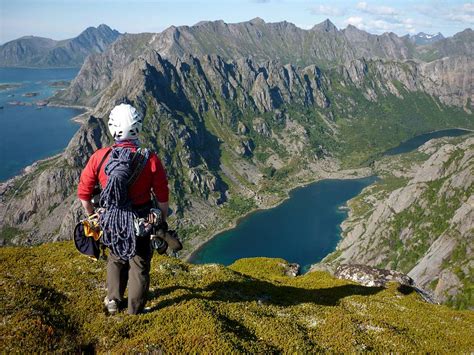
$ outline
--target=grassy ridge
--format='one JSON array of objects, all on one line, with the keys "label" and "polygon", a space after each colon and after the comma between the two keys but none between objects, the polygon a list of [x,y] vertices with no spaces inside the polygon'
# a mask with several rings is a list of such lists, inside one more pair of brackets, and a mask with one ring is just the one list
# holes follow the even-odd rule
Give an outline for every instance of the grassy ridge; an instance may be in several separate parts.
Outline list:
[{"label": "grassy ridge", "polygon": [[79,255],[68,241],[31,248],[0,248],[2,316],[0,331],[3,351],[97,351],[125,352],[134,351],[199,352],[264,352],[283,351],[312,352],[327,349],[334,351],[378,350],[387,351],[473,351],[474,343],[469,335],[474,332],[474,313],[454,311],[444,306],[431,305],[423,302],[416,293],[401,294],[394,283],[388,289],[368,288],[334,279],[325,273],[317,272],[294,278],[284,276],[286,261],[279,259],[258,258],[239,260],[228,268],[217,265],[193,265],[167,257],[154,257],[151,274],[150,313],[138,316],[129,316],[124,313],[109,318],[103,313],[101,301],[104,297],[105,263],[92,261]]}]

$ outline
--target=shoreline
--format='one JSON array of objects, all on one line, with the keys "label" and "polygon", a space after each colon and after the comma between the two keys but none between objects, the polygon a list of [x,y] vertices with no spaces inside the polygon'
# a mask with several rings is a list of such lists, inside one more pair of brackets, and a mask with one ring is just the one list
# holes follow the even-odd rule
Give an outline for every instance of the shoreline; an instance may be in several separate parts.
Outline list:
[{"label": "shoreline", "polygon": [[0,198],[7,190],[11,186],[17,181],[21,179],[27,175],[35,171],[40,164],[59,158],[65,152],[61,152],[51,156],[37,160],[31,164],[23,168],[21,172],[11,177],[4,181],[0,181]]},{"label": "shoreline", "polygon": [[184,261],[192,263],[191,259],[195,256],[197,252],[209,242],[220,234],[235,228],[244,219],[249,217],[252,213],[272,209],[282,204],[290,198],[290,193],[295,190],[325,180],[337,179],[342,180],[349,180],[367,178],[374,175],[372,169],[363,167],[365,168],[338,170],[330,172],[324,171],[324,174],[313,180],[298,183],[295,185],[284,190],[285,196],[280,200],[273,204],[266,206],[260,206],[250,210],[242,216],[240,216],[231,221],[229,226],[219,229],[211,234],[210,237],[196,244],[194,250],[189,253],[188,255],[183,258]]},{"label": "shoreline", "polygon": [[54,103],[49,103],[45,106],[49,107],[66,108],[81,110],[84,110],[81,113],[71,118],[70,120],[79,124],[84,124],[86,120],[87,119],[81,116],[88,115],[94,110],[90,107],[77,105],[70,105]]}]

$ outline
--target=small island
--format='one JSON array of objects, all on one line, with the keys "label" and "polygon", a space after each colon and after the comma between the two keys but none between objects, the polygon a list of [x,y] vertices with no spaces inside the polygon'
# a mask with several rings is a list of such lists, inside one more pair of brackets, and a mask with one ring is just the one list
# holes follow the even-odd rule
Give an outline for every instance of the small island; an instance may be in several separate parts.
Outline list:
[{"label": "small island", "polygon": [[43,107],[48,105],[49,101],[47,100],[38,100],[37,102],[36,100],[36,105],[40,107]]},{"label": "small island", "polygon": [[48,86],[58,88],[64,88],[69,86],[70,82],[70,81],[65,80],[62,80],[58,81],[54,81],[49,83]]},{"label": "small island", "polygon": [[28,102],[20,101],[12,101],[8,102],[9,105],[16,106],[32,106],[32,103]]},{"label": "small island", "polygon": [[17,88],[21,86],[21,84],[15,83],[2,83],[4,84],[0,84],[0,91],[2,91]]},{"label": "small island", "polygon": [[28,92],[21,95],[24,97],[35,97],[39,95],[39,93],[37,92]]}]

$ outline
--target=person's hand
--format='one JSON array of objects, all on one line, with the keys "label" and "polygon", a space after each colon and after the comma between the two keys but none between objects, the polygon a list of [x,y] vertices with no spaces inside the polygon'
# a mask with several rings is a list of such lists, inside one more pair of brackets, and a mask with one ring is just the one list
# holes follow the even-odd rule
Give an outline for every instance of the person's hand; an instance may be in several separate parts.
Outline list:
[{"label": "person's hand", "polygon": [[153,224],[155,224],[157,221],[157,216],[152,212],[150,212],[148,216],[148,223]]}]

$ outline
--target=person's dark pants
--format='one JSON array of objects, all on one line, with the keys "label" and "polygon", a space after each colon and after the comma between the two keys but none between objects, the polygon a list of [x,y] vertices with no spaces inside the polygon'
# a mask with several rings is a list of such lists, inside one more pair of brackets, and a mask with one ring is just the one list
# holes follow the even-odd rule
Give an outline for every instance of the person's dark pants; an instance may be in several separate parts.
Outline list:
[{"label": "person's dark pants", "polygon": [[107,267],[107,296],[109,300],[116,300],[120,303],[124,298],[124,293],[128,283],[128,314],[137,314],[143,311],[146,302],[146,298],[149,287],[150,277],[149,277],[152,252],[149,238],[138,238],[137,243],[137,253],[130,261],[123,260],[109,252]]},{"label": "person's dark pants", "polygon": [[[128,314],[137,314],[142,312],[145,306],[147,294],[149,289],[150,277],[149,275],[153,251],[150,244],[150,237],[137,237],[136,251],[136,255],[128,261],[119,258],[111,252],[109,252],[107,267],[107,298],[110,300],[115,300],[120,303],[124,298],[124,293],[128,283]],[[140,217],[145,217],[149,211],[149,207],[144,209],[136,211]]]}]

